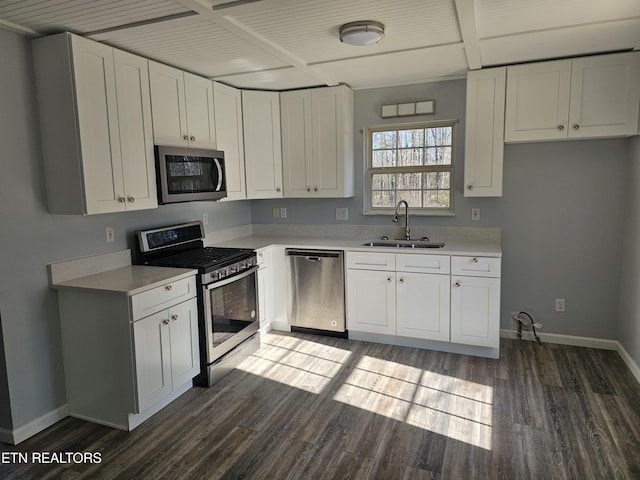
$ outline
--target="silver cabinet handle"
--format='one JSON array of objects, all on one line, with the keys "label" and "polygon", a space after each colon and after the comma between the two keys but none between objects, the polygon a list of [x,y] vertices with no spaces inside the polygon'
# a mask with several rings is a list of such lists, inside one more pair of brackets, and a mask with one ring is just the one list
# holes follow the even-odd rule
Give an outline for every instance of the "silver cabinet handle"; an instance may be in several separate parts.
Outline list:
[{"label": "silver cabinet handle", "polygon": [[189,138],[187,134],[183,134],[183,140],[187,141]]},{"label": "silver cabinet handle", "polygon": [[190,141],[195,141],[195,136],[191,135],[193,136],[190,136]]},{"label": "silver cabinet handle", "polygon": [[118,200],[121,203],[125,203],[126,199],[123,197],[119,197]]},{"label": "silver cabinet handle", "polygon": [[392,278],[391,277],[387,277],[387,282],[391,282],[392,280]]},{"label": "silver cabinet handle", "polygon": [[564,128],[564,124],[563,126],[562,124],[558,126],[558,130],[563,131],[565,127]]},{"label": "silver cabinet handle", "polygon": [[168,319],[165,319],[161,322],[165,325],[168,325],[170,323]]},{"label": "silver cabinet handle", "polygon": [[478,258],[474,258],[470,261],[472,261],[472,263],[478,263]]},{"label": "silver cabinet handle", "polygon": [[312,191],[311,190],[311,187],[307,187],[306,190],[308,192]]},{"label": "silver cabinet handle", "polygon": [[579,124],[574,124],[573,126],[574,130],[578,130],[580,128]]},{"label": "silver cabinet handle", "polygon": [[469,190],[473,190],[473,185],[468,185],[467,188]]},{"label": "silver cabinet handle", "polygon": [[399,281],[399,283],[403,284],[405,282],[404,278],[400,278]]},{"label": "silver cabinet handle", "polygon": [[319,189],[316,185],[314,188],[314,192],[318,192]]},{"label": "silver cabinet handle", "polygon": [[281,192],[281,188],[280,187],[276,187],[276,191],[279,192]]},{"label": "silver cabinet handle", "polygon": [[171,316],[171,320],[175,321],[179,318],[178,314],[175,314]]},{"label": "silver cabinet handle", "polygon": [[457,287],[460,287],[461,285],[460,281],[456,281],[454,285]]},{"label": "silver cabinet handle", "polygon": [[172,289],[172,285],[167,285],[165,288],[166,291],[171,291]]},{"label": "silver cabinet handle", "polygon": [[133,203],[135,200],[136,199],[132,196],[129,196],[127,200],[131,203]]}]

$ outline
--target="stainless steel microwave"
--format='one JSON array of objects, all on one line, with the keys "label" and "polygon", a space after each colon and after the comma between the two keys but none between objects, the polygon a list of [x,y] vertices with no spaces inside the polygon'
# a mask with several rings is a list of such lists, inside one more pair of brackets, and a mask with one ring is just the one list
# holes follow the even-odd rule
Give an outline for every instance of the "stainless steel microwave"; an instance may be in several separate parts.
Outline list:
[{"label": "stainless steel microwave", "polygon": [[157,171],[159,203],[163,204],[194,201],[219,200],[227,196],[224,155],[223,151],[167,146],[156,146],[155,151]]}]

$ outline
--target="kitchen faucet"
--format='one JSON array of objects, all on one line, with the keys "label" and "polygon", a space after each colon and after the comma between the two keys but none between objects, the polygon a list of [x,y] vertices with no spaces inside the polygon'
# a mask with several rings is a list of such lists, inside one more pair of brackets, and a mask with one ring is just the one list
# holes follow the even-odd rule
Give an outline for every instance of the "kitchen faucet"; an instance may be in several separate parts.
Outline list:
[{"label": "kitchen faucet", "polygon": [[398,223],[398,213],[400,205],[404,203],[405,207],[405,240],[410,240],[409,214],[409,207],[408,203],[404,200],[400,200],[396,206],[394,217],[392,221],[395,223]]}]

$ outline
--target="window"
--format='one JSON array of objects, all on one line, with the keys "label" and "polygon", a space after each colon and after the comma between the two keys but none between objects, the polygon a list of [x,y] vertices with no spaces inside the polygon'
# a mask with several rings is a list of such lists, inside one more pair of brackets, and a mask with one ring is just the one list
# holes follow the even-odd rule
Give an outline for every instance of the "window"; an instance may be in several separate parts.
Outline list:
[{"label": "window", "polygon": [[434,214],[453,214],[453,168],[454,122],[449,123],[382,126],[367,129],[366,213],[392,213],[398,201],[403,200],[407,201],[413,213]]}]

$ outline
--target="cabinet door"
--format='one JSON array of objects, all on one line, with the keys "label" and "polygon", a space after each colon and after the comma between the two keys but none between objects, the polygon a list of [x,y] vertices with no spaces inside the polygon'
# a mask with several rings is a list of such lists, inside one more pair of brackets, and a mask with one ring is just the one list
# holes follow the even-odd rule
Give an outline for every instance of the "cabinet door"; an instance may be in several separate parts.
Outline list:
[{"label": "cabinet door", "polygon": [[571,105],[568,136],[572,138],[635,135],[638,131],[638,117],[640,102],[640,51],[618,54],[577,59],[572,61]]},{"label": "cabinet door", "polygon": [[172,384],[174,389],[193,379],[200,372],[199,355],[198,314],[196,297],[190,300],[170,308],[168,313],[170,321],[170,332],[171,364]]},{"label": "cabinet door", "polygon": [[282,92],[281,98],[282,152],[283,167],[284,197],[314,197],[313,159],[312,104],[311,90],[300,90],[300,91]]},{"label": "cabinet door", "polygon": [[392,335],[396,335],[396,315],[395,272],[383,271],[361,270],[347,269],[347,330]]},{"label": "cabinet door", "polygon": [[397,323],[397,335],[408,337],[442,341],[448,342],[450,333],[449,329],[450,303],[450,277],[446,275],[425,274],[398,272],[396,281]]},{"label": "cabinet door", "polygon": [[113,51],[111,47],[76,36],[72,36],[73,62],[78,120],[78,127],[80,131],[83,180],[85,196],[85,209],[87,214],[121,211],[125,210],[124,189],[118,120],[118,112]]},{"label": "cabinet door", "polygon": [[146,59],[123,51],[114,50],[114,58],[122,166],[124,185],[125,204],[127,210],[137,210],[157,207],[157,199],[153,142],[150,95],[149,84],[148,63]]},{"label": "cabinet door", "polygon": [[504,125],[505,92],[506,84],[506,67],[501,68],[473,71],[468,72],[467,83],[464,180],[465,186],[464,195],[471,197],[497,197],[502,196],[502,179],[503,175]]},{"label": "cabinet door", "polygon": [[187,131],[189,138],[189,147],[215,149],[216,145],[214,103],[213,83],[211,80],[184,72],[184,84],[185,100],[187,120]]},{"label": "cabinet door", "polygon": [[339,197],[344,196],[345,188],[345,136],[344,113],[344,90],[348,87],[338,86],[334,87],[317,89],[312,91],[313,133],[313,183],[312,188],[315,196],[324,197]]},{"label": "cabinet door", "polygon": [[242,100],[245,149],[245,157],[247,192],[247,197],[252,199],[265,198],[279,198],[283,196],[282,185],[282,155],[280,121],[280,107],[279,96],[278,92],[242,91]]},{"label": "cabinet door", "polygon": [[565,60],[507,67],[506,107],[505,116],[505,142],[521,142],[541,140],[550,140],[567,138],[567,130],[569,114],[569,106],[571,75],[571,60]]},{"label": "cabinet door", "polygon": [[135,364],[136,368],[136,385],[138,410],[133,413],[138,413],[143,411],[172,392],[171,367],[170,332],[168,311],[165,310],[140,320],[133,323]]},{"label": "cabinet door", "polygon": [[451,342],[456,343],[495,348],[499,347],[500,299],[500,280],[496,278],[469,277],[454,276],[450,278],[452,283],[451,294]]},{"label": "cabinet door", "polygon": [[154,141],[158,145],[188,146],[188,136],[184,86],[184,76],[181,70],[154,62],[149,61],[149,68]]},{"label": "cabinet door", "polygon": [[217,149],[224,151],[225,161],[227,192],[227,196],[224,200],[236,200],[246,198],[244,144],[243,136],[241,91],[214,81],[214,108],[215,116],[218,120],[215,124]]}]

